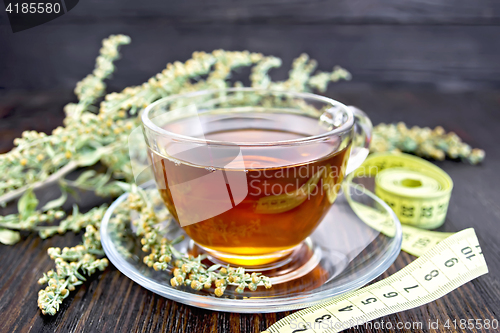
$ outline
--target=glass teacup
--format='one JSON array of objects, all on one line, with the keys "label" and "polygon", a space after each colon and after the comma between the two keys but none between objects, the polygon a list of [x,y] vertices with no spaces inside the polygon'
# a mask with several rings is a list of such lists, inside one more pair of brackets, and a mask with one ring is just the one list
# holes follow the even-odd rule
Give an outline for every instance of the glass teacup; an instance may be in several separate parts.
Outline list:
[{"label": "glass teacup", "polygon": [[249,88],[233,88],[223,90],[203,91],[167,97],[148,106],[142,115],[143,131],[156,183],[165,204],[187,235],[202,249],[223,262],[252,267],[273,263],[287,256],[309,236],[319,224],[335,200],[344,176],[359,166],[366,158],[371,137],[371,122],[362,111],[322,96],[306,93],[262,90]]}]

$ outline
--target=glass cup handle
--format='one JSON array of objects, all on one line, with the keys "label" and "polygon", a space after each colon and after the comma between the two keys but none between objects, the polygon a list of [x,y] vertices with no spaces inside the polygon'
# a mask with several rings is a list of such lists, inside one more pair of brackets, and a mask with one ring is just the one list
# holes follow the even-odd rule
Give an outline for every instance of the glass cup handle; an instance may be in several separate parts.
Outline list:
[{"label": "glass cup handle", "polygon": [[371,121],[365,113],[359,109],[353,106],[347,106],[352,112],[354,116],[354,129],[355,131],[352,144],[350,156],[348,161],[346,171],[346,175],[352,172],[358,168],[364,161],[369,153],[369,148],[372,136],[372,131],[373,127]]}]

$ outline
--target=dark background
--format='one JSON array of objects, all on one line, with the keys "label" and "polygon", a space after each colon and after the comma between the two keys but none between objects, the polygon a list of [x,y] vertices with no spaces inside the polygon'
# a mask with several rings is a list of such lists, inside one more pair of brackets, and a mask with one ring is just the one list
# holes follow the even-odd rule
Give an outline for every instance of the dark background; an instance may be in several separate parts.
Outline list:
[{"label": "dark background", "polygon": [[[313,0],[260,0],[246,1],[216,0],[176,1],[83,0],[68,13],[48,23],[13,34],[2,5],[0,19],[0,152],[10,149],[12,140],[25,129],[49,132],[63,117],[62,106],[76,98],[71,94],[76,83],[91,72],[103,38],[120,33],[131,36],[132,44],[121,49],[123,54],[112,80],[108,80],[108,91],[117,91],[127,86],[140,84],[163,69],[168,62],[187,60],[194,50],[210,51],[220,48],[230,50],[250,50],[282,57],[283,67],[272,71],[275,79],[285,78],[292,59],[305,52],[319,61],[319,70],[329,70],[335,65],[341,65],[353,73],[353,80],[332,86],[330,95],[344,91],[362,94],[387,89],[393,90],[429,91],[447,94],[497,90],[500,86],[500,2],[492,0],[437,0],[433,1],[417,0],[339,0],[335,1]],[[344,102],[354,103],[370,113],[370,105],[360,105],[354,100]]]},{"label": "dark background", "polygon": [[194,50],[210,51],[219,48],[230,50],[251,50],[282,57],[286,66],[303,51],[319,61],[321,69],[329,69],[338,63],[353,72],[355,86],[393,86],[410,85],[452,91],[486,88],[497,88],[500,84],[500,2],[491,0],[404,0],[339,0],[335,1],[313,0],[259,0],[247,1],[217,0],[176,1],[82,0],[71,12],[41,26],[13,34],[4,11],[0,17],[0,90],[71,90],[77,82],[91,71],[102,39],[111,34],[121,33],[132,36],[133,44],[125,48],[114,79],[109,86],[115,89],[142,82],[165,67],[167,62],[187,60]]},{"label": "dark background", "polygon": [[[417,0],[339,0],[335,1],[313,0],[264,0],[242,1],[220,0],[172,1],[89,0],[81,2],[68,13],[46,24],[13,34],[1,4],[0,26],[0,152],[10,150],[12,139],[20,135],[22,130],[31,129],[48,132],[63,118],[62,105],[75,100],[72,92],[76,83],[91,72],[103,38],[120,33],[131,36],[132,44],[121,49],[123,54],[112,80],[108,80],[108,91],[117,91],[127,86],[140,84],[163,69],[168,62],[187,60],[194,50],[210,51],[220,48],[230,50],[251,50],[283,58],[283,68],[271,71],[275,79],[284,79],[293,59],[304,52],[319,61],[319,70],[329,70],[335,65],[341,65],[353,73],[353,81],[333,85],[330,95],[343,91],[365,93],[386,89],[420,91],[424,90],[449,94],[500,88],[500,2],[492,0],[437,0],[433,1]],[[345,102],[354,103],[370,113],[370,105],[360,105],[354,100]]]},{"label": "dark background", "polygon": [[[220,48],[228,50],[250,50],[278,56],[284,60],[282,68],[271,71],[275,79],[285,78],[293,58],[305,52],[319,61],[319,70],[329,70],[335,65],[341,65],[353,73],[353,81],[335,84],[331,89],[332,93],[344,91],[366,93],[386,89],[397,90],[405,89],[452,93],[497,89],[500,85],[500,2],[492,0],[437,0],[433,1],[417,0],[341,0],[335,1],[313,0],[264,0],[242,1],[220,0],[172,1],[88,0],[82,1],[68,13],[48,23],[13,34],[3,7],[0,17],[0,152],[10,149],[12,139],[28,128],[48,132],[63,117],[62,105],[76,99],[71,93],[76,83],[91,72],[103,38],[120,33],[131,36],[132,44],[121,49],[123,54],[112,80],[108,80],[108,91],[117,91],[127,86],[140,84],[163,69],[168,62],[187,60],[194,50],[210,51]],[[350,102],[369,109],[355,100]]]},{"label": "dark background", "polygon": [[[272,71],[274,79],[284,79],[293,59],[303,52],[318,60],[320,70],[329,70],[335,65],[341,65],[352,73],[354,80],[331,85],[326,95],[359,107],[367,112],[374,123],[404,121],[410,126],[442,126],[449,131],[456,131],[468,144],[486,150],[486,161],[478,167],[451,160],[438,163],[456,182],[443,231],[455,231],[474,226],[490,269],[490,274],[473,281],[430,305],[384,318],[392,322],[467,319],[500,319],[500,240],[498,234],[500,215],[500,152],[498,148],[500,119],[500,0],[343,0],[333,1],[311,0],[270,0],[248,1],[213,0],[180,1],[83,0],[67,14],[43,25],[13,34],[1,4],[0,12],[0,152],[11,149],[13,139],[28,129],[48,132],[62,123],[64,104],[77,100],[72,92],[76,83],[91,72],[103,38],[120,33],[131,36],[133,44],[122,47],[122,59],[116,62],[117,71],[107,83],[110,91],[117,91],[127,86],[140,84],[163,69],[168,62],[187,60],[194,50],[210,51],[214,49],[247,50],[280,56],[284,61],[281,69]],[[104,272],[93,277],[63,303],[61,313],[54,317],[41,316],[35,305],[39,288],[34,282],[54,265],[45,252],[49,246],[73,246],[82,240],[80,236],[65,235],[44,241],[35,236],[29,236],[13,247],[0,246],[0,264],[6,273],[0,273],[0,312],[5,320],[0,331],[68,332],[103,331],[221,332],[244,333],[261,331],[287,314],[245,315],[220,313],[184,306],[148,292],[131,281],[111,266]],[[402,252],[397,261],[382,277],[399,270],[414,258]],[[83,207],[87,209],[99,202],[87,202]],[[455,331],[440,326],[439,332]]]}]

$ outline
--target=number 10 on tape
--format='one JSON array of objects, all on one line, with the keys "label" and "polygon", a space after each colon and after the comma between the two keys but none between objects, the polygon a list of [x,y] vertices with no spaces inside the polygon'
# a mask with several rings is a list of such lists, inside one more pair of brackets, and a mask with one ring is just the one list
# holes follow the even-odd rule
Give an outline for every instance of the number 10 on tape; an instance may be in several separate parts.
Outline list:
[{"label": "number 10 on tape", "polygon": [[293,313],[274,324],[263,333],[297,333],[301,332],[312,333],[335,333],[356,325],[360,325],[371,320],[387,315],[417,307],[435,300],[441,297],[469,281],[488,272],[487,266],[474,231],[471,227],[452,235],[439,243],[410,264],[390,277],[356,291],[345,294],[309,308]]}]

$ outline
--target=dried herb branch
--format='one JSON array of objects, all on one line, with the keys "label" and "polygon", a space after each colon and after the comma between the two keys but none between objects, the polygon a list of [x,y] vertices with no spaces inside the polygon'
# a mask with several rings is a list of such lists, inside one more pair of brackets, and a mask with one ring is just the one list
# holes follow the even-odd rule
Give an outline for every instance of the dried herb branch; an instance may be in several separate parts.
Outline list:
[{"label": "dried herb branch", "polygon": [[122,212],[126,216],[117,216],[116,219],[120,221],[126,221],[127,209],[138,212],[140,218],[132,221],[137,231],[135,236],[140,237],[143,251],[149,253],[144,258],[144,263],[155,270],[172,271],[173,275],[170,281],[172,286],[176,287],[182,285],[188,286],[196,290],[215,288],[214,292],[215,296],[222,296],[228,285],[232,283],[237,285],[235,291],[241,293],[247,288],[253,292],[260,285],[270,289],[271,283],[269,278],[258,273],[247,274],[244,268],[223,267],[217,264],[207,268],[201,261],[205,258],[203,255],[196,257],[181,253],[175,249],[174,245],[183,239],[181,238],[172,240],[162,237],[159,227],[161,222],[168,218],[169,212],[165,210],[164,214],[159,214],[153,209],[155,200],[161,204],[161,198],[156,190],[149,195],[143,190],[133,185]]},{"label": "dried herb branch", "polygon": [[85,226],[85,233],[83,236],[83,244],[68,248],[49,248],[48,253],[51,259],[55,260],[55,270],[51,270],[46,273],[39,279],[38,283],[49,285],[44,289],[39,291],[38,298],[38,305],[43,314],[54,315],[59,309],[61,303],[75,287],[83,283],[86,279],[85,275],[91,275],[98,271],[102,271],[108,266],[108,259],[102,258],[104,254],[101,246],[99,230],[100,222],[107,206],[95,208],[85,214],[80,215],[76,214],[70,219],[63,221],[64,229],[78,231]]},{"label": "dried herb branch", "polygon": [[444,129],[439,126],[432,130],[428,127],[422,128],[415,126],[410,129],[403,123],[401,122],[397,124],[380,124],[374,128],[373,141],[370,148],[372,152],[401,151],[436,160],[444,160],[447,156],[453,159],[459,158],[467,161],[473,164],[477,164],[483,161],[486,153],[480,149],[472,149],[469,145],[465,143],[453,132],[446,133]]}]

